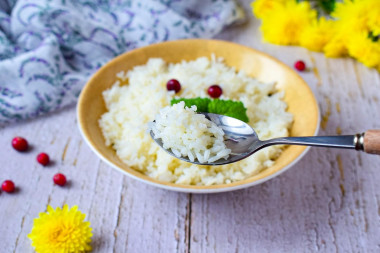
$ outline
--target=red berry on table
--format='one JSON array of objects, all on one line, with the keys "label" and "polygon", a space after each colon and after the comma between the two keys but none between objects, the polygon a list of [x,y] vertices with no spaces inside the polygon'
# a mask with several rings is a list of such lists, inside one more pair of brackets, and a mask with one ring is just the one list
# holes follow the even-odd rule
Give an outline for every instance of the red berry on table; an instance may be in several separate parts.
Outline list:
[{"label": "red berry on table", "polygon": [[38,154],[37,158],[36,158],[38,162],[39,163],[44,166],[48,165],[50,161],[50,159],[48,155],[49,154],[43,153],[39,153],[41,154]]},{"label": "red berry on table", "polygon": [[16,137],[12,139],[12,145],[15,150],[19,151],[23,152],[21,151],[26,151],[28,148],[28,144],[27,140],[22,137]]},{"label": "red berry on table", "polygon": [[2,187],[2,190],[8,193],[12,193],[15,189],[15,187],[14,183],[10,180],[5,180],[2,184],[1,189]]},{"label": "red berry on table", "polygon": [[219,98],[222,94],[223,93],[222,88],[218,85],[213,85],[208,88],[208,95],[209,93],[210,97],[215,98]]},{"label": "red berry on table", "polygon": [[53,179],[54,183],[60,186],[64,186],[66,183],[66,179],[65,175],[61,174],[62,173],[58,173],[54,175]]},{"label": "red berry on table", "polygon": [[172,79],[168,81],[166,86],[168,91],[174,90],[176,94],[177,93],[180,91],[181,87],[181,85],[179,81],[175,79]]},{"label": "red berry on table", "polygon": [[300,60],[301,61],[297,61],[294,65],[295,69],[297,69],[299,71],[304,71],[306,67],[305,63],[304,62]]}]

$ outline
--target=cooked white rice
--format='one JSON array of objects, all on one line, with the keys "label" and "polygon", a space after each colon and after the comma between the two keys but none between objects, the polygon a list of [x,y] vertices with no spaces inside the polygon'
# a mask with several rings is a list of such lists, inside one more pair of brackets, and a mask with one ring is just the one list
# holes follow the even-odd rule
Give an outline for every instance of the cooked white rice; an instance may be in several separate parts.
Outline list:
[{"label": "cooked white rice", "polygon": [[224,142],[224,131],[213,122],[209,120],[202,114],[196,114],[197,107],[195,105],[190,108],[185,107],[185,103],[182,101],[172,106],[163,107],[155,118],[155,121],[150,123],[148,130],[152,130],[155,139],[162,139],[163,148],[170,150],[178,157],[186,157],[193,162],[197,159],[201,163],[211,163],[223,158],[226,159],[230,156],[231,150],[227,148]]},{"label": "cooked white rice", "polygon": [[[152,121],[160,109],[169,105],[171,99],[177,96],[187,98],[208,97],[207,90],[210,85],[217,84],[223,88],[221,99],[229,99],[242,101],[247,110],[250,125],[255,129],[259,137],[263,140],[276,137],[287,136],[292,120],[292,115],[286,111],[287,105],[282,99],[284,92],[276,92],[275,83],[261,83],[245,74],[225,65],[221,59],[203,57],[189,62],[183,62],[176,64],[167,64],[161,59],[151,59],[144,65],[138,66],[126,73],[122,72],[117,74],[118,81],[109,89],[103,92],[103,96],[108,112],[104,113],[99,121],[107,145],[112,145],[120,159],[132,168],[142,172],[151,177],[161,181],[195,185],[208,185],[228,183],[244,179],[255,174],[272,165],[283,149],[279,146],[272,146],[264,149],[245,159],[235,163],[221,166],[201,166],[185,162],[170,155],[157,145],[147,131],[147,124]],[[173,78],[178,80],[182,87],[180,92],[176,94],[172,91],[167,91],[166,82]]]}]

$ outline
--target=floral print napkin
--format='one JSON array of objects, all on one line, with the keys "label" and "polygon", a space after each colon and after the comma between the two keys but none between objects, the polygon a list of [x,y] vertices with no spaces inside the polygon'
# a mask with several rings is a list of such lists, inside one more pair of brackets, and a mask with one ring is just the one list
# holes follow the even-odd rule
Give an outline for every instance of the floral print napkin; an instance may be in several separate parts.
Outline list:
[{"label": "floral print napkin", "polygon": [[75,103],[82,88],[89,76],[105,63],[119,54],[135,48],[162,41],[189,38],[209,38],[214,36],[226,26],[242,19],[244,15],[234,0],[2,0],[0,4],[0,124],[16,121],[37,116],[71,104]]}]

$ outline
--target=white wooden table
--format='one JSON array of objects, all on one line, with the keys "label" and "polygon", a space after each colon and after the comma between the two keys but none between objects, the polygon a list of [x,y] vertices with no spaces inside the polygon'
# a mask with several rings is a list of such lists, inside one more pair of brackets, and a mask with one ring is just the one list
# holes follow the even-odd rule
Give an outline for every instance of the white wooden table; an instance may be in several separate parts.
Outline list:
[{"label": "white wooden table", "polygon": [[[0,162],[0,181],[11,178],[19,188],[15,194],[0,193],[0,252],[34,252],[26,235],[31,231],[34,218],[50,204],[54,207],[65,204],[78,205],[80,210],[86,214],[93,230],[93,252],[322,252],[380,252],[380,157],[349,150],[312,148],[306,156],[292,168],[278,177],[260,185],[234,192],[218,194],[202,195],[178,193],[154,188],[126,177],[103,163],[82,140],[76,125],[75,106],[25,123],[10,125],[0,130],[1,149]],[[260,22],[252,17],[248,1],[241,1],[249,17],[249,22],[241,26],[227,28],[218,38],[232,41],[258,49],[276,57],[291,67],[299,59],[306,61],[311,70],[300,74],[314,91],[320,106],[322,119],[320,135],[349,134],[380,127],[380,74],[374,70],[369,69],[351,59],[327,59],[322,54],[311,52],[299,47],[283,47],[262,43],[258,27]],[[13,136],[24,136],[34,146],[28,153],[19,153],[13,150],[10,144]],[[64,173],[70,181],[69,187],[53,186],[52,178],[58,171]],[[48,152],[53,162],[52,166],[42,167],[34,159],[39,152]]]}]

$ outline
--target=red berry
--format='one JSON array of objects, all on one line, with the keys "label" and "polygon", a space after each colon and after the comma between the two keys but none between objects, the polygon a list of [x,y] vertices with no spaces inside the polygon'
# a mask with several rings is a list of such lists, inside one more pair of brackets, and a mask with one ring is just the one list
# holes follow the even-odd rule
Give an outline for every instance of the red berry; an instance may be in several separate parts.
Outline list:
[{"label": "red berry", "polygon": [[21,151],[26,151],[28,148],[28,144],[27,140],[21,137],[16,137],[12,139],[12,145],[15,150],[19,151],[23,152]]},{"label": "red berry", "polygon": [[175,79],[172,79],[168,81],[166,86],[168,91],[173,90],[176,92],[174,93],[178,93],[180,91],[181,87],[181,85],[179,81]]},{"label": "red berry", "polygon": [[37,158],[36,158],[38,162],[39,163],[44,166],[45,166],[49,164],[50,160],[49,156],[45,153],[42,153],[38,154]]},{"label": "red berry", "polygon": [[66,183],[66,179],[65,175],[61,174],[62,173],[58,173],[54,175],[53,179],[54,183],[60,186],[64,186]]},{"label": "red berry", "polygon": [[10,193],[11,193],[15,190],[15,186],[13,182],[10,180],[6,180],[2,183],[2,187],[1,187],[3,191]]},{"label": "red berry", "polygon": [[302,61],[297,61],[294,65],[295,69],[297,69],[299,71],[304,71],[306,67],[305,63]]},{"label": "red berry", "polygon": [[218,85],[213,85],[208,88],[208,95],[209,93],[210,97],[215,98],[219,98],[222,94],[223,93],[222,88]]}]

